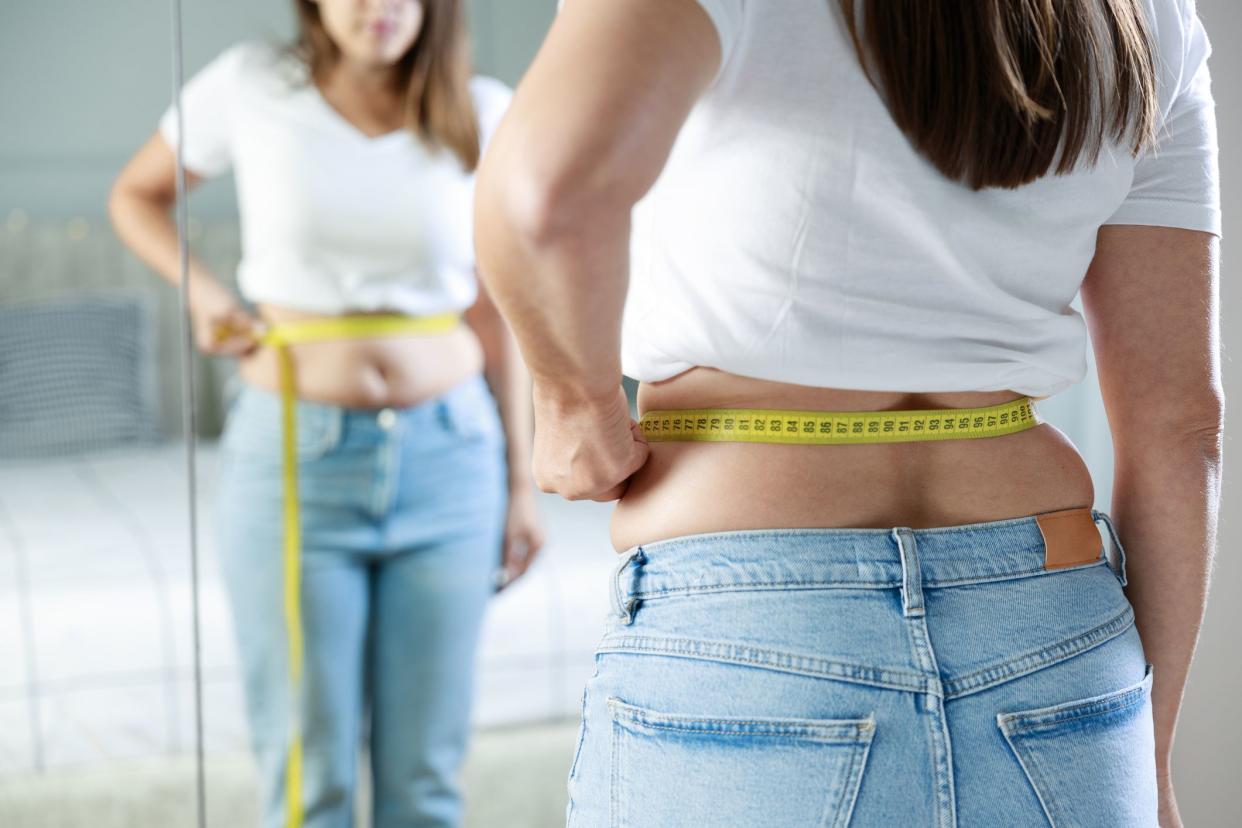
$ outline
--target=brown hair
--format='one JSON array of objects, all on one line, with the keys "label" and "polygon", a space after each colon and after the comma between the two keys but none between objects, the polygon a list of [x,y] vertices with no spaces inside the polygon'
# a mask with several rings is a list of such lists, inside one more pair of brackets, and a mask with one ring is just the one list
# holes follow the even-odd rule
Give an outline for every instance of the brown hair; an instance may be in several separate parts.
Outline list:
[{"label": "brown hair", "polygon": [[[468,172],[476,169],[480,155],[480,134],[469,85],[472,68],[464,14],[460,0],[422,0],[424,19],[417,40],[395,66],[397,88],[405,90],[407,126],[425,143],[446,148],[455,154]],[[295,0],[299,23],[299,34],[295,50],[308,66],[313,79],[320,80],[339,58],[339,51],[322,24],[317,4],[311,0]]]},{"label": "brown hair", "polygon": [[972,0],[958,3],[941,0],[863,0],[863,14],[856,17],[856,0],[839,0],[865,73],[886,97],[891,116],[913,143],[941,172],[974,188],[1017,187],[1042,176],[1055,166],[1057,174],[1068,172],[1084,157],[1095,164],[1106,137],[1127,145],[1137,155],[1153,138],[1157,116],[1155,58],[1141,0]]}]

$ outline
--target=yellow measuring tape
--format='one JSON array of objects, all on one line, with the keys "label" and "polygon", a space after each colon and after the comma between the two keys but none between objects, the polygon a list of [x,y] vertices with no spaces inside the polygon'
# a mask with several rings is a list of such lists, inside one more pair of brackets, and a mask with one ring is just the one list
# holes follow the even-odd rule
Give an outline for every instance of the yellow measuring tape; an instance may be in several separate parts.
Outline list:
[{"label": "yellow measuring tape", "polygon": [[1016,433],[1040,424],[1032,398],[1023,398],[984,408],[881,411],[805,411],[762,409],[692,409],[647,411],[640,420],[640,428],[649,441],[754,442],[805,445],[839,445],[981,438]]},{"label": "yellow measuring tape", "polygon": [[[293,715],[286,769],[286,828],[300,828],[304,819],[302,800],[302,743],[301,686],[304,659],[303,636],[300,602],[300,552],[301,548],[297,458],[296,406],[297,399],[296,378],[290,345],[333,340],[373,338],[398,335],[447,333],[460,323],[460,314],[454,312],[424,317],[393,315],[364,315],[280,323],[265,330],[258,338],[258,343],[275,348],[278,358],[282,417],[284,614],[288,643],[288,664]],[[216,332],[218,340],[234,332],[224,330]]]}]

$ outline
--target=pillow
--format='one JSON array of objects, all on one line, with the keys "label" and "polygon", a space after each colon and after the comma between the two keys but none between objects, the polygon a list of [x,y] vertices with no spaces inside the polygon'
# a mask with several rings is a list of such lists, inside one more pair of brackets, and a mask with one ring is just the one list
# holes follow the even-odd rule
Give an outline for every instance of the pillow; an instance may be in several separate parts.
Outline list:
[{"label": "pillow", "polygon": [[161,439],[154,386],[156,369],[153,340],[151,296],[135,290],[85,291],[53,298],[0,304],[0,459],[66,455],[131,444],[150,444]]}]

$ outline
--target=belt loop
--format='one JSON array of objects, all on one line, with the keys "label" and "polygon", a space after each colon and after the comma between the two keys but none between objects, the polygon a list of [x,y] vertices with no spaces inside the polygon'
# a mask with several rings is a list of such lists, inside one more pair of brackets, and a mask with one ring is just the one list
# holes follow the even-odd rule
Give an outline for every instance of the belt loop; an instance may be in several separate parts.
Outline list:
[{"label": "belt loop", "polygon": [[902,568],[902,593],[903,617],[920,617],[925,614],[923,599],[921,569],[917,553],[915,538],[912,530],[907,527],[896,527],[891,530],[891,534],[898,547]]},{"label": "belt loop", "polygon": [[1113,523],[1109,515],[1102,511],[1098,511],[1093,508],[1091,512],[1093,521],[1097,522],[1103,520],[1109,532],[1112,547],[1116,550],[1116,556],[1108,556],[1110,565],[1123,588],[1127,583],[1125,552]]},{"label": "belt loop", "polygon": [[[647,562],[641,546],[637,546],[622,558],[614,568],[610,584],[610,597],[613,611],[616,616],[623,618],[625,624],[632,624],[639,599],[632,596],[632,583],[623,588],[621,580],[630,564],[634,563],[640,566]],[[635,569],[635,581],[638,573]]]}]

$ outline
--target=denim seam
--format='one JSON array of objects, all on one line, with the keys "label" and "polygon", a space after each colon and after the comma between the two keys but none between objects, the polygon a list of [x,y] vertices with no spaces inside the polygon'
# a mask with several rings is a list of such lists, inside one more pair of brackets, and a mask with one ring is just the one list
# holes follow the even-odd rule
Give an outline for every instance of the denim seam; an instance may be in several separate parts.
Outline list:
[{"label": "denim seam", "polygon": [[1149,685],[1146,674],[1144,679],[1134,686],[1095,699],[1083,700],[1053,707],[1049,713],[1047,708],[998,714],[998,724],[1009,732],[1019,735],[1037,734],[1067,722],[1124,711],[1134,706],[1144,704],[1149,693]]},{"label": "denim seam", "polygon": [[1102,558],[1097,558],[1088,563],[1052,568],[1042,566],[1026,570],[1020,570],[994,574],[979,578],[974,577],[954,579],[930,579],[924,581],[924,587],[944,587],[985,583],[1017,579],[1035,576],[1050,575],[1079,570],[1107,564],[1106,560]]},{"label": "denim seam", "polygon": [[[767,581],[747,581],[743,583],[705,586],[670,587],[663,589],[628,593],[632,598],[644,601],[679,595],[713,594],[729,592],[759,591],[781,589],[814,589],[831,588],[854,589],[896,589],[903,585],[902,579],[882,581],[803,580]],[[1081,570],[1096,566],[1108,565],[1104,558],[1098,558],[1088,563],[1050,569],[1043,567],[952,579],[923,579],[923,588],[937,588],[988,583]],[[646,578],[658,577],[647,573]]]},{"label": "denim seam", "polygon": [[859,665],[773,650],[742,646],[720,642],[706,642],[694,639],[664,638],[645,636],[614,636],[600,646],[599,652],[630,652],[639,651],[737,664],[815,677],[830,678],[889,689],[923,692],[940,695],[935,682],[922,675]]},{"label": "denim seam", "polygon": [[[798,741],[806,741],[820,744],[841,745],[839,744],[852,745],[859,741],[859,737],[846,734],[837,737],[827,736],[818,736],[801,729],[783,730],[777,729],[765,731],[746,728],[734,731],[713,728],[699,729],[680,727],[669,724],[660,724],[640,719],[627,719],[626,720],[643,728],[683,734],[689,733],[719,736],[723,738],[745,737],[758,739],[776,737],[785,737]],[[713,724],[711,720],[704,720],[704,724]]]},{"label": "denim seam", "polygon": [[1090,709],[1074,715],[1065,716],[1045,722],[1031,723],[1022,723],[1022,716],[1018,715],[1003,720],[1015,735],[1025,735],[1036,734],[1042,731],[1055,728],[1063,723],[1120,712],[1143,703],[1146,695],[1137,689],[1129,692],[1135,694],[1122,704],[1096,709]]},{"label": "denim seam", "polygon": [[940,697],[940,703],[925,704],[926,715],[921,717],[926,721],[928,747],[934,778],[937,825],[946,828],[956,825],[956,803],[954,789],[954,773],[952,748],[946,719],[944,682],[940,677],[940,670],[930,638],[925,613],[908,616],[906,627],[914,656],[936,690],[927,694],[934,701],[936,696]]},{"label": "denim seam", "polygon": [[1037,775],[1043,781],[1043,776],[1041,772],[1033,772],[1032,768],[1023,757],[1011,738],[1009,733],[1002,728],[1002,734],[1012,753],[1027,779],[1048,821],[1050,826],[1055,826],[1056,822],[1042,791],[1036,781]]},{"label": "denim seam", "polygon": [[611,742],[610,804],[610,812],[609,816],[611,828],[622,828],[619,797],[620,779],[620,724],[613,718],[610,724]]},{"label": "denim seam", "polygon": [[833,828],[843,828],[850,823],[857,800],[858,792],[861,786],[861,780],[874,737],[874,727],[872,727],[867,738],[856,743],[849,774],[843,781],[845,787],[837,804],[836,812],[836,818],[833,823]]},{"label": "denim seam", "polygon": [[945,699],[953,699],[979,692],[1050,666],[1101,644],[1124,632],[1133,624],[1133,609],[1127,606],[1113,618],[1085,632],[1060,641],[1056,644],[1033,651],[998,665],[981,669],[945,682]]},{"label": "denim seam", "polygon": [[652,591],[630,593],[632,598],[645,601],[680,595],[716,594],[720,593],[777,590],[788,589],[820,589],[831,588],[854,589],[893,589],[901,586],[901,581],[876,582],[872,581],[853,582],[835,581],[751,581],[735,584],[722,584],[703,587],[675,587]]},{"label": "denim seam", "polygon": [[829,743],[853,743],[865,738],[874,723],[873,717],[851,720],[824,720],[817,722],[810,720],[740,719],[653,714],[629,704],[616,697],[609,697],[608,702],[615,720],[625,720],[644,727],[684,733],[688,732],[732,736],[791,736]]}]

